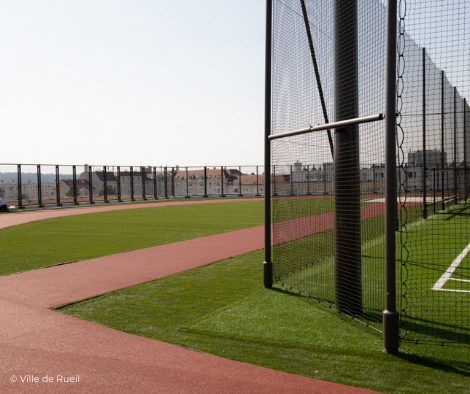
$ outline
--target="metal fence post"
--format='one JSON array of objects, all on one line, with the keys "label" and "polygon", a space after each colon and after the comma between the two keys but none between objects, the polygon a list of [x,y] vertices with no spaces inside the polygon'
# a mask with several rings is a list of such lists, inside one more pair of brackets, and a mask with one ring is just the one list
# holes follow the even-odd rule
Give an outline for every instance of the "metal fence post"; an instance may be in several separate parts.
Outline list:
[{"label": "metal fence post", "polygon": [[445,75],[443,69],[441,72],[441,166],[442,188],[442,196],[441,209],[445,211],[445,189],[444,184],[445,177],[444,175],[445,161],[444,146],[445,148],[444,136],[445,130],[444,115],[445,111],[444,108],[445,98],[444,81]]},{"label": "metal fence post", "polygon": [[88,169],[88,173],[89,191],[89,202],[90,204],[94,204],[93,197],[93,188],[92,181],[93,183],[92,170],[92,166],[89,166]]},{"label": "metal fence post", "polygon": [[[335,264],[335,305],[336,311],[353,316],[358,316],[362,314],[361,235],[361,210],[360,206],[359,125],[353,125],[335,129],[334,158],[335,233],[334,238],[335,250],[334,254]],[[339,121],[357,118],[359,109],[358,84],[358,31],[357,0],[336,0],[334,4],[335,31],[335,63],[334,67],[335,81],[335,120]],[[326,186],[326,167],[324,169]]]},{"label": "metal fence post", "polygon": [[423,202],[422,215],[423,219],[427,219],[427,213],[426,194],[427,190],[426,177],[426,80],[425,76],[426,72],[426,64],[425,57],[426,51],[424,47],[422,49],[423,75],[423,89],[422,93],[423,99],[422,105],[423,115],[423,122],[422,120],[423,128],[423,145],[422,168],[422,174]]},{"label": "metal fence post", "polygon": [[18,200],[19,209],[25,209],[22,202],[22,189],[21,170],[21,164],[18,164],[17,167],[17,174]]},{"label": "metal fence post", "polygon": [[141,170],[142,184],[142,192],[143,200],[145,201],[147,200],[146,193],[146,174],[144,166],[141,166]]},{"label": "metal fence post", "polygon": [[134,194],[134,189],[133,170],[133,166],[131,166],[130,169],[130,183],[131,201],[135,201]]},{"label": "metal fence post", "polygon": [[56,165],[56,196],[57,206],[62,206],[61,202],[60,201],[60,182],[59,165]]},{"label": "metal fence post", "polygon": [[37,175],[38,201],[38,206],[40,207],[44,207],[44,205],[42,203],[42,193],[41,174],[41,166],[39,163],[37,166]]},{"label": "metal fence post", "polygon": [[268,289],[272,288],[273,282],[273,269],[271,243],[271,151],[271,143],[268,139],[271,133],[271,98],[272,46],[272,0],[266,0],[266,7],[265,62],[265,81],[264,138],[264,229],[264,251],[263,274],[263,286]]},{"label": "metal fence post", "polygon": [[157,186],[157,180],[156,167],[153,167],[153,175],[154,193],[154,199],[156,200],[158,199]]},{"label": "metal fence post", "polygon": [[226,195],[224,193],[224,166],[221,166],[221,193],[220,197],[226,197]]},{"label": "metal fence post", "polygon": [[208,167],[204,166],[204,193],[203,198],[207,198],[208,197],[207,192],[207,168]]},{"label": "metal fence post", "polygon": [[168,175],[167,170],[167,166],[165,166],[163,171],[164,179],[164,191],[165,199],[169,199],[168,192],[168,178],[167,180]]},{"label": "metal fence post", "polygon": [[186,194],[185,198],[190,198],[189,191],[189,176],[188,167],[186,167]]},{"label": "metal fence post", "polygon": [[399,345],[399,315],[396,309],[396,252],[395,233],[397,204],[396,187],[396,140],[395,136],[396,130],[396,109],[395,105],[396,95],[396,37],[397,15],[397,0],[387,0],[387,10],[386,65],[386,123],[385,142],[386,146],[385,183],[385,272],[385,297],[386,309],[383,313],[383,344],[385,353],[397,353]]},{"label": "metal fence post", "polygon": [[175,192],[175,177],[176,173],[175,171],[175,167],[172,167],[171,172],[171,193],[174,199],[176,197]]},{"label": "metal fence post", "polygon": [[121,202],[122,202],[122,196],[121,183],[121,179],[120,166],[117,166],[117,193],[118,201]]},{"label": "metal fence post", "polygon": [[108,198],[107,191],[108,193],[107,182],[107,168],[105,165],[103,168],[103,172],[104,182],[103,189],[104,203],[109,203]]},{"label": "metal fence post", "polygon": [[242,190],[241,191],[242,185],[242,179],[241,166],[239,166],[239,192],[238,197],[243,197]]},{"label": "metal fence post", "polygon": [[457,104],[457,89],[458,88],[454,87],[454,205],[456,205],[458,201],[457,195],[458,191],[457,175],[457,108],[456,110]]},{"label": "metal fence post", "polygon": [[77,190],[77,184],[76,171],[76,167],[77,166],[73,165],[73,181],[72,188],[74,201],[74,205],[79,205],[78,201]]},{"label": "metal fence post", "polygon": [[259,170],[257,165],[256,168],[256,195],[257,197],[260,196],[259,191]]}]

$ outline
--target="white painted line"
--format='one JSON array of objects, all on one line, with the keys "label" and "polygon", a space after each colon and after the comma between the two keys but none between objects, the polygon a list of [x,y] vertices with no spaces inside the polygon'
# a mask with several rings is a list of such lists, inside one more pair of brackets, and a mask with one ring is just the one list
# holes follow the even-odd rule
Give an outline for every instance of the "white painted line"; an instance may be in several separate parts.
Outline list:
[{"label": "white painted line", "polygon": [[442,289],[442,288],[445,284],[451,277],[454,272],[457,268],[463,259],[468,253],[470,250],[470,244],[469,244],[454,261],[451,265],[436,283],[433,287],[432,290],[452,291],[457,292],[470,292],[470,291],[462,290],[452,290]]},{"label": "white painted line", "polygon": [[453,280],[457,281],[468,282],[470,283],[470,280],[459,279],[453,278],[449,278],[449,280]]}]

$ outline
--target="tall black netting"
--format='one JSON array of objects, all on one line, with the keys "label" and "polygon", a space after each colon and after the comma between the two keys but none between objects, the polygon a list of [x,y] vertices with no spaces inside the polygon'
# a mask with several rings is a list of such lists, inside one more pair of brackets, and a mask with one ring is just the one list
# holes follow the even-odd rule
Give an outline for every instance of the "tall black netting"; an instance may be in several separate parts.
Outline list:
[{"label": "tall black netting", "polygon": [[401,116],[402,138],[399,195],[405,214],[400,216],[399,244],[402,267],[402,298],[401,315],[402,339],[412,341],[445,344],[470,344],[470,261],[467,254],[470,249],[469,165],[470,143],[467,100],[470,93],[470,3],[466,1],[444,1],[406,0],[404,64]]},{"label": "tall black netting", "polygon": [[[289,290],[313,297],[343,313],[356,317],[380,329],[384,307],[384,128],[384,122],[377,121],[338,129],[314,132],[272,141],[273,273],[274,282]],[[385,106],[384,86],[385,74],[385,39],[386,9],[381,1],[365,1],[273,0],[273,11],[272,133],[276,134],[327,123],[383,113]]]}]

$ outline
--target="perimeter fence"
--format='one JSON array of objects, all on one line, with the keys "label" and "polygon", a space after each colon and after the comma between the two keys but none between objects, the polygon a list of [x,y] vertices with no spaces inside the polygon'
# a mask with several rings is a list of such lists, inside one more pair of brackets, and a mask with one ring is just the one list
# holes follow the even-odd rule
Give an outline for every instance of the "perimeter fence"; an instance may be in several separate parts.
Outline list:
[{"label": "perimeter fence", "polygon": [[[102,166],[90,165],[4,164],[0,164],[0,197],[11,207],[17,208],[73,205],[180,198],[237,197],[264,195],[264,167],[255,165],[235,166],[202,166],[198,167],[166,166]],[[277,187],[283,189],[291,180],[287,177],[278,177]]]},{"label": "perimeter fence", "polygon": [[[470,248],[469,171],[470,137],[468,108],[470,65],[469,3],[464,1],[446,2],[402,1],[397,10],[396,127],[395,216],[397,309],[400,313],[401,340],[446,344],[470,344],[470,260],[462,254]],[[376,121],[271,139],[271,162],[278,172],[293,174],[290,189],[282,192],[274,188],[271,198],[273,228],[272,281],[291,291],[308,296],[375,329],[382,331],[386,281],[385,270],[385,164],[386,159],[385,122]],[[314,0],[272,0],[271,137],[295,130],[313,129],[318,125],[385,114],[386,41],[387,8],[384,1],[369,0],[325,2]]]}]

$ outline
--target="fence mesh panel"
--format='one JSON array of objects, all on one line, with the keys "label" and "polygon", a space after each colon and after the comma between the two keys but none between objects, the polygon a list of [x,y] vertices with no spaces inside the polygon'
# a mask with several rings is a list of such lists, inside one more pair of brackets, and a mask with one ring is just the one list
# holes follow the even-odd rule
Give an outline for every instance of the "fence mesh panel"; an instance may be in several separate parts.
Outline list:
[{"label": "fence mesh panel", "polygon": [[[470,179],[468,171],[470,147],[468,98],[470,91],[470,35],[468,19],[470,8],[468,1],[438,2],[400,0],[398,10],[397,43],[397,280],[403,341],[469,344],[470,260],[468,256],[470,212],[468,205]],[[384,272],[385,249],[384,244],[384,122],[374,122],[343,130],[328,130],[272,140],[273,280],[285,288],[317,299],[380,330],[385,307]],[[272,133],[276,134],[340,120],[383,113],[385,105],[385,45],[386,7],[383,1],[324,2],[315,0],[273,0]]]},{"label": "fence mesh panel", "polygon": [[[384,259],[383,244],[384,222],[384,122],[373,122],[347,129],[315,132],[272,141],[273,211],[273,280],[286,288],[317,299],[344,313],[354,316],[375,327],[380,327],[383,309]],[[336,9],[334,2],[274,0],[273,15],[273,73],[272,130],[275,134],[325,123],[383,113],[385,104],[384,93],[385,61],[385,28],[386,9],[380,1],[359,1],[349,9],[347,2],[338,2]],[[355,15],[356,21],[335,24],[335,19]],[[350,36],[357,37],[356,54],[351,47]],[[343,223],[336,229],[339,210]],[[339,55],[341,62],[335,63]]]},{"label": "fence mesh panel", "polygon": [[467,255],[470,238],[470,211],[468,203],[468,156],[469,150],[468,105],[466,101],[470,93],[470,33],[469,22],[470,2],[461,0],[433,2],[418,0],[406,1],[404,63],[401,117],[403,133],[400,196],[402,203],[418,202],[421,212],[414,212],[407,206],[400,217],[399,246],[402,269],[401,280],[402,284],[401,317],[402,339],[418,343],[459,344],[470,344],[470,261]]}]

